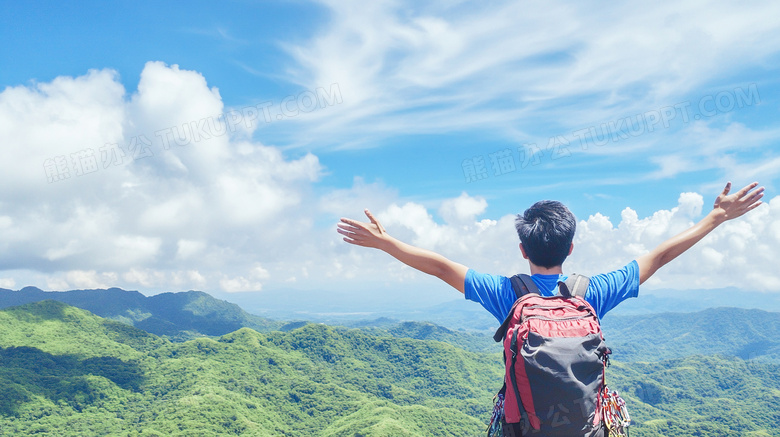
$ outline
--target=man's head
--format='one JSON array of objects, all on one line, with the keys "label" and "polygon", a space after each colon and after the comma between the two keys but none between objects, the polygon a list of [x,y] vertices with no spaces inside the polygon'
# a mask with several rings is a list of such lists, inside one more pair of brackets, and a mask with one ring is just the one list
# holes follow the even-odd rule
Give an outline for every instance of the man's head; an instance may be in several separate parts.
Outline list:
[{"label": "man's head", "polygon": [[566,206],[559,202],[546,200],[537,202],[525,211],[522,215],[518,214],[515,223],[518,234],[525,254],[532,263],[541,267],[550,268],[562,265],[569,254],[576,228],[576,219]]}]

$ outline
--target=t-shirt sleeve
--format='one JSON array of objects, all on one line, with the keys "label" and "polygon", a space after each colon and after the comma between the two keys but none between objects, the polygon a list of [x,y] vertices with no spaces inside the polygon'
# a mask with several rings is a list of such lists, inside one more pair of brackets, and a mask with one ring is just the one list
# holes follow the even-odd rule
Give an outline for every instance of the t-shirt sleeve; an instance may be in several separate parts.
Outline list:
[{"label": "t-shirt sleeve", "polygon": [[470,268],[467,272],[464,284],[464,294],[466,299],[479,303],[489,312],[497,318],[499,322],[503,322],[510,310],[512,305],[516,299],[514,292],[511,286],[511,280],[504,276],[479,273]]},{"label": "t-shirt sleeve", "polygon": [[599,318],[603,318],[605,314],[627,298],[637,297],[639,290],[639,270],[637,262],[633,261],[623,268],[609,273],[596,275],[590,278],[590,283],[585,298],[594,308]]}]

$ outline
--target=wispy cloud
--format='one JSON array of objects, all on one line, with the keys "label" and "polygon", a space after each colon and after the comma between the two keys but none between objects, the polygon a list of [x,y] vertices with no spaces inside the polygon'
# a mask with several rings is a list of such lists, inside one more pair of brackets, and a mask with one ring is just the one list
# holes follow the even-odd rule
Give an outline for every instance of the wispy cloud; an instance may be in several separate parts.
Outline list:
[{"label": "wispy cloud", "polygon": [[[683,173],[714,169],[724,176],[736,175],[746,180],[771,180],[777,173],[777,157],[773,156],[777,149],[769,147],[780,142],[780,129],[772,128],[761,130],[754,130],[741,123],[736,122],[720,127],[702,121],[695,122],[683,130],[676,140],[677,144],[668,144],[661,149],[667,153],[654,156],[649,159],[658,165],[658,170],[647,175],[648,179],[657,179],[675,176]],[[686,147],[679,147],[682,143]]]},{"label": "wispy cloud", "polygon": [[466,2],[325,2],[332,19],[309,41],[286,48],[299,65],[291,69],[292,77],[305,86],[335,82],[342,83],[346,105],[338,112],[339,123],[329,120],[331,132],[339,140],[371,133],[373,138],[400,132],[410,133],[467,130],[510,132],[516,129],[539,133],[556,129],[573,129],[587,123],[666,104],[715,79],[726,77],[738,70],[758,66],[780,50],[780,23],[770,17],[780,13],[780,6],[769,1],[758,7],[745,8],[728,2],[688,2],[661,8],[643,9],[631,4],[613,4],[606,8],[593,8],[587,4],[516,2],[493,2],[489,8]]},{"label": "wispy cloud", "polygon": [[224,43],[226,47],[235,47],[236,45],[245,46],[249,44],[249,40],[233,35],[232,31],[227,27],[222,25],[217,25],[207,28],[195,28],[189,27],[181,28],[180,31],[185,33],[203,36]]},{"label": "wispy cloud", "polygon": [[[293,40],[280,33],[287,69],[255,68],[251,57],[234,61],[245,70],[305,90],[288,101],[300,115],[277,112],[265,115],[266,103],[240,108],[227,107],[219,90],[199,72],[155,61],[145,65],[137,90],[126,90],[113,70],[95,70],[81,76],[6,88],[0,94],[0,154],[0,287],[27,285],[26,277],[56,289],[116,285],[146,289],[279,290],[293,283],[302,288],[337,287],[354,280],[353,289],[377,279],[393,285],[422,277],[380,253],[345,246],[330,225],[340,216],[360,217],[365,206],[372,209],[398,238],[433,249],[485,272],[512,273],[526,268],[517,252],[510,215],[484,217],[490,205],[519,197],[572,189],[561,173],[577,176],[579,195],[610,196],[609,185],[654,182],[704,170],[714,177],[773,180],[780,169],[777,128],[754,123],[741,113],[772,102],[761,82],[749,109],[714,100],[722,91],[733,98],[741,86],[750,99],[753,71],[770,72],[780,49],[780,3],[765,2],[748,7],[724,1],[689,1],[650,9],[627,3],[599,6],[575,3],[436,1],[321,1],[326,19]],[[475,189],[445,194],[414,188],[406,192],[382,182],[380,177],[352,178],[361,171],[338,175],[340,186],[320,184],[329,171],[317,155],[326,148],[338,160],[338,149],[390,147],[406,135],[429,134],[434,138],[421,146],[445,148],[435,140],[457,132],[493,140],[493,149],[470,149],[454,159],[452,172],[462,180],[460,163],[481,153],[493,178],[489,153],[509,149],[517,159],[524,144],[534,143],[545,158],[538,167],[525,167],[521,183],[472,185]],[[771,242],[779,236],[776,199],[744,220],[723,227],[700,247],[657,277],[655,286],[722,286],[736,283],[732,270],[719,270],[703,279],[691,273],[702,258],[716,267],[744,267],[747,287],[774,289],[778,281],[766,275],[778,255]],[[696,218],[697,195],[681,195],[676,208],[652,207],[658,212],[642,219],[628,209],[615,225],[598,213],[583,221],[571,267],[586,272],[602,271],[608,263],[622,264]],[[182,30],[243,50],[276,43],[249,41],[226,26]],[[326,91],[330,107],[322,111],[297,111],[320,88]],[[549,141],[567,140],[571,158],[552,160]],[[723,186],[696,180],[701,192],[717,193]],[[258,138],[281,138],[279,147]],[[641,131],[628,126],[631,120],[643,122]],[[763,255],[758,263],[745,262],[756,253]],[[716,112],[702,115],[701,102]]]}]

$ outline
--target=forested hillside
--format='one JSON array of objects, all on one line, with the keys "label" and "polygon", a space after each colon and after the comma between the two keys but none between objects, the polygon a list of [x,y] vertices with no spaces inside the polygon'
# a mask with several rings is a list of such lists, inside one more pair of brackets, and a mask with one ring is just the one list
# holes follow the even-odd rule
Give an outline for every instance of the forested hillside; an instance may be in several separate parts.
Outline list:
[{"label": "forested hillside", "polygon": [[693,313],[669,313],[646,315],[626,316],[608,315],[602,323],[607,342],[614,351],[614,357],[622,361],[656,361],[685,357],[697,354],[720,354],[742,358],[748,360],[759,360],[780,363],[780,313],[732,308],[715,308]]},{"label": "forested hillside", "polygon": [[[101,435],[146,436],[203,436],[226,435],[263,436],[482,436],[493,392],[499,387],[503,370],[498,353],[471,352],[441,341],[394,337],[387,333],[309,324],[283,331],[262,333],[246,328],[215,338],[200,338],[177,343],[58,302],[46,301],[0,311],[0,435],[85,436]],[[608,383],[627,397],[635,423],[631,436],[775,436],[780,415],[780,368],[775,364],[718,356],[697,356],[650,363],[616,362],[608,371]],[[399,326],[394,334],[410,333],[422,338],[455,334],[429,324]]]},{"label": "forested hillside", "polygon": [[[310,324],[292,331],[263,334],[245,328],[217,339],[202,338],[176,344],[128,326],[91,315],[85,311],[55,302],[48,301],[0,311],[0,390],[4,393],[0,426],[4,435],[127,435],[121,430],[134,430],[128,435],[168,435],[349,436],[399,436],[473,435],[474,429],[480,429],[494,390],[501,378],[496,356],[473,354],[443,343],[373,336],[363,332]],[[444,431],[443,422],[453,429]]]},{"label": "forested hillside", "polygon": [[247,313],[237,305],[217,299],[206,293],[199,291],[193,291],[173,293],[163,293],[148,297],[137,291],[128,291],[117,288],[85,290],[74,290],[59,292],[44,291],[34,287],[26,287],[17,291],[0,289],[0,308],[15,306],[46,300],[54,300],[87,310],[99,316],[127,323],[154,334],[168,337],[174,340],[184,340],[205,335],[218,336],[232,332],[245,326],[260,331],[266,331],[279,328],[280,323]]}]

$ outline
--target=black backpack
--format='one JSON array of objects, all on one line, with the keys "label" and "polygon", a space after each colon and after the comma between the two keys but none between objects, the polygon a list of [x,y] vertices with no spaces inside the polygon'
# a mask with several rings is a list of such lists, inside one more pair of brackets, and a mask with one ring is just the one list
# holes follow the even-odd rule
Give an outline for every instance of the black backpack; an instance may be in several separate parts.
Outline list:
[{"label": "black backpack", "polygon": [[496,397],[497,401],[488,431],[488,436],[595,437],[624,435],[622,429],[629,419],[624,407],[620,412],[626,413],[616,421],[602,414],[609,403],[622,402],[615,392],[608,392],[604,380],[610,350],[605,344],[598,317],[592,307],[584,298],[590,278],[580,275],[572,275],[564,282],[558,282],[559,294],[551,297],[541,296],[536,285],[529,275],[515,275],[511,280],[517,299],[505,320],[494,336],[497,342],[503,341],[506,369],[504,386]]}]

